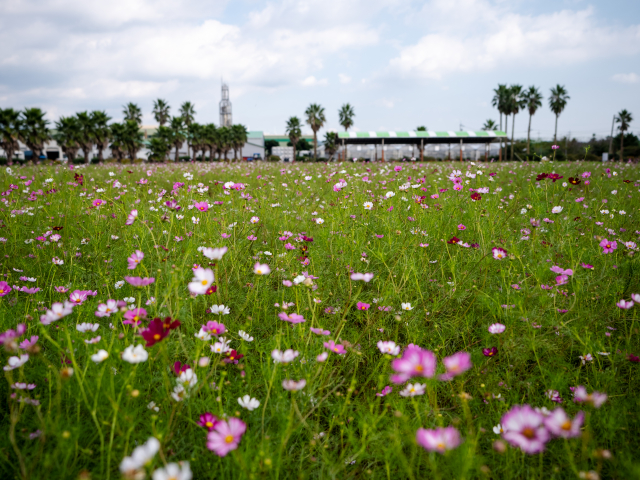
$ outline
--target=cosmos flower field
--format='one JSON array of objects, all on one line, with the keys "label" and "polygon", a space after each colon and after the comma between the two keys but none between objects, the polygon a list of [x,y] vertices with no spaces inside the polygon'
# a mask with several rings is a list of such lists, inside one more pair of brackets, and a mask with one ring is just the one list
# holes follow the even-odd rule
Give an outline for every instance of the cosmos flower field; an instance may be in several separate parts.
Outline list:
[{"label": "cosmos flower field", "polygon": [[640,172],[637,165],[583,163],[425,163],[238,164],[200,163],[75,166],[12,166],[0,171],[0,252],[0,338],[4,380],[0,385],[0,477],[24,479],[358,478],[414,479],[537,478],[640,478],[639,267]]}]

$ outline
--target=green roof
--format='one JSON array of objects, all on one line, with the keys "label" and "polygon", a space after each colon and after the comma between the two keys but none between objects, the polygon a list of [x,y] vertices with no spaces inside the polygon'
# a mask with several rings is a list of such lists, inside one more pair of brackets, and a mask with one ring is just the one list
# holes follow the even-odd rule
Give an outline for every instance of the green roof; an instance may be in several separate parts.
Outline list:
[{"label": "green roof", "polygon": [[481,137],[506,137],[505,132],[499,131],[407,131],[403,132],[399,131],[390,131],[386,132],[380,131],[371,131],[367,132],[338,132],[339,139],[349,139],[356,138],[361,139],[372,138],[458,138]]}]

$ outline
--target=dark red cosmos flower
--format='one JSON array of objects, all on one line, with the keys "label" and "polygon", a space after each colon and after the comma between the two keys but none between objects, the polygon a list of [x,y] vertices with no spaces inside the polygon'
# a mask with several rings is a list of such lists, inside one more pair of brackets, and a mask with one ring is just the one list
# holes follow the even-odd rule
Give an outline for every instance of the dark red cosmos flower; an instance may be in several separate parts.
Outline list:
[{"label": "dark red cosmos flower", "polygon": [[75,182],[79,184],[79,185],[83,185],[83,175],[79,175],[78,173],[75,173],[74,178]]},{"label": "dark red cosmos flower", "polygon": [[622,181],[624,182],[622,183],[631,183],[631,181],[626,179]]},{"label": "dark red cosmos flower", "polygon": [[629,353],[628,357],[627,357],[630,362],[635,363],[640,363],[640,357],[630,354]]},{"label": "dark red cosmos flower", "polygon": [[170,330],[164,328],[162,320],[160,318],[156,318],[152,320],[147,328],[141,331],[141,336],[145,339],[147,348],[154,345],[154,344],[159,342],[165,338],[170,332]]},{"label": "dark red cosmos flower", "polygon": [[181,362],[177,361],[173,364],[174,373],[178,376],[183,372],[191,368],[190,365],[186,364],[182,364]]},{"label": "dark red cosmos flower", "polygon": [[570,177],[568,181],[573,185],[579,185],[581,182],[582,181],[578,178]]},{"label": "dark red cosmos flower", "polygon": [[536,178],[536,181],[540,181],[546,179],[548,176],[548,174],[544,173],[540,173],[542,174],[538,174]]},{"label": "dark red cosmos flower", "polygon": [[213,285],[209,287],[205,293],[205,295],[210,295],[216,292],[217,290],[217,286]]},{"label": "dark red cosmos flower", "polygon": [[449,244],[456,244],[460,242],[461,240],[455,236],[446,242]]},{"label": "dark red cosmos flower", "polygon": [[558,174],[552,173],[553,174],[549,174],[548,177],[550,179],[555,183],[555,181],[565,177]]},{"label": "dark red cosmos flower", "polygon": [[496,347],[492,347],[490,348],[484,348],[482,351],[484,356],[491,357],[496,356],[498,352],[497,348]]},{"label": "dark red cosmos flower", "polygon": [[309,242],[313,242],[313,237],[308,237],[305,235],[303,235],[302,238],[303,241]]},{"label": "dark red cosmos flower", "polygon": [[54,229],[52,230],[56,231],[60,231],[65,227],[59,226],[57,226],[52,228]]},{"label": "dark red cosmos flower", "polygon": [[576,221],[580,221],[581,219],[581,217],[579,216],[576,217],[572,220]]},{"label": "dark red cosmos flower", "polygon": [[479,193],[475,192],[471,194],[471,199],[475,201],[477,201],[481,200],[482,196]]},{"label": "dark red cosmos flower", "polygon": [[199,421],[196,423],[200,426],[205,428],[210,431],[214,429],[215,427],[220,421],[216,416],[208,412],[203,413],[205,414],[200,415]]},{"label": "dark red cosmos flower", "polygon": [[[163,322],[163,328],[167,330],[171,330],[176,329],[182,324],[179,320],[172,320],[171,317],[166,317]],[[161,319],[157,318],[153,320],[159,320]]]},{"label": "dark red cosmos flower", "polygon": [[243,354],[239,354],[236,350],[231,350],[233,351],[228,352],[223,360],[224,362],[228,364],[232,363],[237,364],[240,359],[244,357],[244,355]]},{"label": "dark red cosmos flower", "polygon": [[488,173],[490,174],[488,175],[492,177],[497,175],[498,174],[491,172],[493,173]]},{"label": "dark red cosmos flower", "polygon": [[469,246],[472,248],[477,248],[475,249],[479,248],[480,245],[477,243],[473,243]]}]

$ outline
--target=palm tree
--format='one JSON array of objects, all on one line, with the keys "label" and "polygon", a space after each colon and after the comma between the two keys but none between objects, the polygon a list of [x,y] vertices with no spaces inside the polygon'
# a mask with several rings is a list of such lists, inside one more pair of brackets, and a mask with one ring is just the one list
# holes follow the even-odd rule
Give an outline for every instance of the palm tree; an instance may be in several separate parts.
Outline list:
[{"label": "palm tree", "polygon": [[246,143],[248,139],[248,132],[245,126],[240,124],[231,126],[232,138],[232,142],[234,153],[234,157],[238,159],[238,151],[240,151],[240,160],[242,157],[242,148]]},{"label": "palm tree", "polygon": [[190,125],[193,121],[196,113],[194,105],[190,102],[186,100],[181,106],[179,111],[186,125]]},{"label": "palm tree", "polygon": [[[508,88],[506,84],[499,84],[497,89],[494,89],[494,96],[492,100],[492,106],[498,109],[499,115],[500,129],[502,132],[502,115],[507,116],[507,112]],[[502,138],[500,138],[500,150],[502,150]],[[505,125],[507,123],[505,117]],[[506,127],[505,132],[506,134]]]},{"label": "palm tree", "polygon": [[339,113],[339,119],[340,125],[344,127],[346,132],[353,125],[353,119],[355,116],[355,112],[352,106],[348,102],[340,108]]},{"label": "palm tree", "polygon": [[44,117],[45,113],[39,108],[29,108],[22,111],[22,118],[20,122],[20,129],[19,138],[32,152],[35,159],[39,158],[44,149],[44,145],[51,137],[50,131],[48,127],[49,122]]},{"label": "palm tree", "polygon": [[[213,123],[203,126],[203,144],[209,151],[209,157],[212,161],[214,157],[214,151],[216,147],[218,140],[218,136],[216,127]],[[203,157],[205,156],[205,152],[203,150]]]},{"label": "palm tree", "polygon": [[530,137],[531,123],[532,117],[536,112],[538,108],[542,107],[542,101],[543,97],[538,88],[534,86],[530,86],[529,89],[522,94],[522,98],[525,102],[525,106],[528,110],[529,114],[529,119],[527,139],[527,154],[531,153],[530,152]]},{"label": "palm tree", "polygon": [[567,102],[570,98],[567,93],[565,87],[558,84],[557,86],[550,89],[551,93],[549,100],[549,105],[551,110],[555,115],[554,143],[556,142],[557,136],[557,127],[558,117],[562,112],[566,106]]},{"label": "palm tree", "polygon": [[124,157],[126,149],[126,123],[114,123],[110,125],[111,135],[111,143],[110,147],[112,156],[120,163]]},{"label": "palm tree", "polygon": [[93,111],[91,115],[93,123],[93,129],[95,143],[98,150],[98,159],[101,163],[104,160],[103,151],[108,147],[111,134],[111,131],[108,122],[112,119],[103,111]]},{"label": "palm tree", "polygon": [[19,150],[19,145],[18,141],[20,129],[20,112],[10,108],[6,109],[0,109],[0,146],[5,152],[9,165],[13,165],[13,157],[15,151]]},{"label": "palm tree", "polygon": [[179,149],[183,144],[186,138],[184,130],[184,122],[182,117],[171,117],[169,129],[170,128],[172,132],[172,144],[175,148],[175,162],[179,162]]},{"label": "palm tree", "polygon": [[509,112],[512,116],[512,128],[511,151],[511,161],[513,161],[514,153],[514,145],[515,123],[515,117],[521,109],[525,107],[525,102],[522,97],[522,85],[512,85],[509,89],[509,97],[508,104]]},{"label": "palm tree", "polygon": [[624,134],[629,128],[630,124],[633,120],[632,114],[625,109],[624,109],[618,113],[618,114],[615,118],[615,122],[621,124],[617,127],[620,132],[621,140],[620,156],[620,160],[623,161],[623,152],[624,138]]},{"label": "palm tree", "polygon": [[[149,140],[149,152],[150,150],[149,160],[161,162],[165,160],[167,155],[169,152],[171,147],[163,137],[155,136]],[[159,127],[162,128],[168,128],[166,127]]]},{"label": "palm tree", "polygon": [[163,127],[170,117],[170,106],[165,100],[161,99],[156,99],[153,104],[153,110],[152,112],[156,121],[160,124],[158,125]]},{"label": "palm tree", "polygon": [[139,125],[137,122],[130,120],[125,123],[125,144],[127,152],[132,163],[136,160],[137,155],[138,151],[142,148],[144,135],[140,130]]},{"label": "palm tree", "polygon": [[[156,132],[153,138],[157,138],[161,140],[167,146],[167,150],[162,158],[161,156],[161,161],[165,161],[171,149],[173,143],[173,139],[174,133],[172,129],[164,126],[160,126]],[[161,150],[156,150],[155,153],[160,153]]]},{"label": "palm tree", "polygon": [[231,131],[229,127],[223,126],[217,130],[218,136],[218,141],[217,148],[220,156],[224,155],[224,160],[226,163],[228,153],[231,148],[232,143],[231,142]]},{"label": "palm tree", "polygon": [[288,136],[293,147],[293,159],[295,162],[296,156],[296,146],[298,142],[302,135],[301,130],[301,124],[299,118],[295,116],[289,118],[286,125],[285,132]]},{"label": "palm tree", "polygon": [[325,153],[329,155],[328,161],[330,161],[338,148],[338,137],[337,133],[333,132],[325,132],[325,141],[324,145]]},{"label": "palm tree", "polygon": [[62,117],[55,123],[56,131],[54,138],[71,163],[75,160],[77,153],[80,148],[81,128],[80,122],[77,116],[70,117]]},{"label": "palm tree", "polygon": [[76,116],[80,128],[79,143],[84,155],[84,163],[90,163],[90,154],[93,148],[94,140],[94,131],[93,118],[87,111],[77,113]]},{"label": "palm tree", "polygon": [[496,130],[497,125],[498,126],[494,120],[490,119],[489,119],[487,120],[486,120],[482,128],[482,130],[487,131],[492,131]]},{"label": "palm tree", "polygon": [[306,122],[311,128],[313,132],[314,140],[314,160],[317,160],[317,131],[322,128],[326,120],[324,110],[324,108],[317,104],[311,104],[305,112],[306,117]]},{"label": "palm tree", "polygon": [[416,126],[416,131],[427,131],[427,127],[425,126],[418,126],[417,128]]},{"label": "palm tree", "polygon": [[135,104],[130,102],[123,107],[124,121],[130,121],[128,120],[135,121],[140,126],[142,122],[142,112],[140,108]]}]

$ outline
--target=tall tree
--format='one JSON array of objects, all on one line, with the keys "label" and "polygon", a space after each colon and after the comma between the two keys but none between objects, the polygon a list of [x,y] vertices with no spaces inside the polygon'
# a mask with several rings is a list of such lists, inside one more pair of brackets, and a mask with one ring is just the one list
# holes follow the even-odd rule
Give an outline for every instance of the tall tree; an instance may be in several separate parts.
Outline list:
[{"label": "tall tree", "polygon": [[10,108],[6,109],[0,109],[0,147],[5,153],[9,164],[11,165],[13,161],[14,153],[19,150],[19,142],[18,142],[20,131],[20,112]]},{"label": "tall tree", "polygon": [[525,103],[522,97],[522,85],[513,85],[509,87],[509,93],[508,108],[509,112],[512,116],[512,128],[511,151],[511,159],[513,162],[514,156],[514,145],[515,123],[515,118],[519,111],[525,107]]},{"label": "tall tree", "polygon": [[554,144],[557,139],[557,128],[558,118],[566,106],[567,102],[570,98],[564,86],[558,85],[550,89],[551,93],[549,100],[549,106],[551,110],[555,115]]},{"label": "tall tree", "polygon": [[173,140],[174,132],[171,128],[163,126],[159,126],[158,130],[155,133],[153,138],[158,138],[167,146],[167,150],[163,156],[159,156],[162,151],[159,147],[162,146],[157,142],[155,142],[155,151],[156,155],[160,160],[164,162],[167,158],[171,150],[173,144]]},{"label": "tall tree", "polygon": [[542,105],[543,96],[542,95],[538,88],[534,86],[530,86],[528,90],[527,90],[522,94],[522,98],[525,103],[525,108],[527,108],[529,114],[529,118],[527,138],[527,154],[531,153],[530,152],[530,136],[532,116],[536,113],[537,109],[541,107]]},{"label": "tall tree", "polygon": [[[506,84],[499,84],[498,88],[494,89],[494,96],[492,99],[492,105],[498,110],[499,114],[500,130],[503,131],[502,122],[502,116],[505,115],[505,126],[507,123],[506,119],[508,107],[508,96],[509,90]],[[500,148],[502,151],[502,138],[500,138]],[[507,133],[505,127],[505,134]]]},{"label": "tall tree", "polygon": [[223,156],[225,163],[227,160],[227,156],[229,151],[232,147],[231,139],[231,131],[229,127],[224,126],[217,129],[218,135],[218,142],[217,146],[219,154],[219,156]]},{"label": "tall tree", "polygon": [[179,149],[183,144],[186,138],[184,126],[184,121],[182,117],[171,117],[169,129],[170,128],[172,132],[172,144],[175,149],[175,162],[179,162]]},{"label": "tall tree", "polygon": [[45,114],[40,108],[29,108],[21,112],[22,116],[20,123],[20,130],[19,139],[32,151],[34,159],[38,159],[43,153],[45,143],[51,139],[51,133],[48,127],[49,122],[44,118]]},{"label": "tall tree", "polygon": [[108,147],[111,135],[111,131],[108,122],[112,119],[103,111],[93,111],[91,115],[93,123],[95,143],[98,151],[98,159],[101,163],[104,159],[103,152]]},{"label": "tall tree", "polygon": [[80,129],[79,143],[84,155],[84,161],[86,165],[90,162],[90,155],[94,144],[95,138],[93,117],[86,111],[77,113],[76,116]]},{"label": "tall tree", "polygon": [[125,122],[130,120],[135,122],[140,126],[142,122],[142,112],[138,105],[130,102],[123,107],[124,120]]},{"label": "tall tree", "polygon": [[313,132],[314,140],[314,160],[317,160],[317,133],[323,126],[326,121],[324,110],[324,108],[317,104],[310,104],[310,105],[305,112],[306,118],[306,122],[311,128]]},{"label": "tall tree", "polygon": [[286,125],[285,132],[289,138],[291,143],[293,147],[293,162],[296,158],[296,147],[298,142],[302,135],[301,128],[301,123],[299,118],[295,116],[289,118]]},{"label": "tall tree", "polygon": [[111,142],[110,147],[112,156],[121,164],[127,150],[126,123],[114,123],[110,125],[111,135]]},{"label": "tall tree", "polygon": [[325,140],[324,144],[325,154],[329,154],[328,161],[331,161],[332,157],[336,152],[338,148],[338,137],[337,133],[333,132],[325,132]]},{"label": "tall tree", "polygon": [[[153,136],[149,141],[149,150],[150,152],[148,160],[154,161],[163,162],[165,159],[171,148],[170,144],[163,138],[158,136]],[[168,128],[166,127],[159,127],[162,128]]]},{"label": "tall tree", "polygon": [[482,130],[487,131],[492,131],[496,130],[497,125],[498,126],[494,120],[490,119],[489,119],[487,120],[486,120],[482,128]]},{"label": "tall tree", "polygon": [[125,142],[126,150],[132,163],[136,160],[138,151],[142,148],[144,136],[137,122],[130,120],[125,123]]},{"label": "tall tree", "polygon": [[248,132],[245,126],[240,124],[231,126],[232,136],[233,141],[232,143],[234,151],[234,156],[237,160],[238,156],[238,151],[240,151],[240,160],[242,160],[242,148],[246,143],[248,139]]},{"label": "tall tree", "polygon": [[355,116],[355,112],[353,107],[348,103],[346,103],[340,108],[339,113],[339,121],[340,125],[344,127],[345,131],[352,127],[354,123],[353,120]]},{"label": "tall tree", "polygon": [[624,109],[618,113],[614,121],[619,124],[618,129],[620,132],[621,141],[620,154],[620,160],[623,161],[624,136],[625,132],[629,129],[630,124],[633,120],[632,113]]},{"label": "tall tree", "polygon": [[153,108],[152,112],[156,121],[158,122],[159,126],[164,126],[170,118],[170,106],[165,100],[161,99],[156,99],[153,104]]},{"label": "tall tree", "polygon": [[193,122],[195,114],[196,114],[195,107],[190,101],[185,101],[181,106],[179,111],[182,118],[183,118],[184,122],[187,126]]},{"label": "tall tree", "polygon": [[[217,129],[213,123],[209,123],[203,127],[203,143],[205,147],[209,150],[209,156],[210,160],[214,160],[214,151],[215,151],[218,139]],[[203,157],[206,155],[203,151]]]},{"label": "tall tree", "polygon": [[71,164],[75,159],[81,144],[81,127],[79,119],[75,116],[69,117],[62,117],[55,123],[56,131],[54,138]]}]

